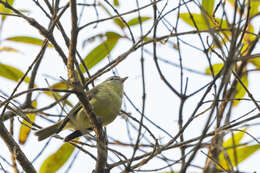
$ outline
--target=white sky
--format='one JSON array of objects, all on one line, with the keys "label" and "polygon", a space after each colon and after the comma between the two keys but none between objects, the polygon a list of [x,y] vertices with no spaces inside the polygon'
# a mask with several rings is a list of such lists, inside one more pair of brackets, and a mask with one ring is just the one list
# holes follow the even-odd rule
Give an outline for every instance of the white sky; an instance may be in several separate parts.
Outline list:
[{"label": "white sky", "polygon": [[[178,114],[179,100],[160,80],[153,61],[152,57],[144,53],[145,57],[146,90],[147,94],[146,111],[146,115],[158,125],[162,127],[174,136],[178,131]],[[129,76],[125,86],[125,92],[139,108],[141,108],[142,96],[141,74],[140,63],[140,51],[136,51],[117,67],[121,77]],[[40,87],[48,87],[45,81],[46,75],[50,75],[56,78],[62,77],[67,78],[66,72],[66,68],[57,53],[53,50],[48,50],[39,69],[39,75],[37,79],[37,85]],[[0,62],[15,66],[25,72],[32,61],[38,53],[40,48],[38,47],[15,43],[15,47],[23,52],[19,54],[5,53],[0,53]],[[12,17],[5,22],[2,39],[9,37],[18,35],[39,36],[38,32],[23,20]],[[196,50],[188,47],[182,44],[181,50],[184,64],[185,67],[192,68],[203,72],[208,65],[205,56]],[[78,48],[81,48],[81,41],[103,31],[120,31],[110,22],[99,23],[96,29],[93,25],[80,32]],[[107,127],[107,133],[114,138],[118,138],[122,141],[128,141],[128,138],[124,120],[120,116],[112,124]],[[211,79],[207,76],[199,75],[185,71],[184,76],[189,78],[188,93],[195,91],[207,83]],[[74,164],[70,172],[80,172],[84,169],[85,172],[89,172],[94,169],[95,164],[86,154],[80,153],[75,164]],[[18,9],[24,9],[29,10],[30,16],[36,19],[40,19],[41,24],[47,25],[46,17],[41,13],[39,13],[32,1],[17,1],[15,5]],[[47,140],[39,143],[36,138],[31,134],[30,139],[22,148],[27,156],[31,159],[35,157],[45,144]],[[168,80],[179,90],[180,82],[180,69],[163,63],[160,63],[162,69]],[[195,120],[186,131],[184,135],[186,140],[200,135],[204,126],[203,122],[206,117],[202,117]],[[52,139],[48,147],[34,165],[37,170],[46,157],[57,149],[63,142],[56,139]],[[178,63],[178,56],[177,51],[171,50],[165,46],[158,46],[158,55],[173,62]],[[257,170],[257,166],[256,161],[260,159],[259,151],[248,159],[239,166],[240,170],[253,171]],[[200,97],[200,94],[187,101],[184,108],[184,121],[187,120],[191,113],[194,109]],[[121,40],[120,43],[111,54],[112,59],[116,57],[130,48],[132,42]],[[254,108],[254,104],[245,102],[232,113],[235,118]],[[167,142],[169,138],[146,121],[145,124],[150,127],[153,132],[162,144]],[[119,12],[123,12],[136,8],[135,1],[129,1],[125,3],[121,0],[121,7]],[[251,73],[249,80],[250,91],[255,91],[259,89],[258,84],[253,83],[255,79],[259,77],[259,73]],[[94,10],[88,10],[82,19],[81,24],[95,20],[95,15]],[[10,86],[14,87],[16,83],[1,79],[2,83],[0,89],[6,92],[10,92]],[[197,37],[189,36],[181,37],[187,42],[200,47],[200,43]],[[160,161],[154,160],[141,169],[151,169],[154,164],[154,167],[166,166]],[[195,160],[194,164],[204,165],[205,156],[199,151]],[[68,11],[62,19],[62,23],[67,27],[67,34],[70,30],[69,21],[70,17]],[[99,43],[98,41],[91,45],[87,45],[81,53],[83,57],[94,47]],[[140,117],[126,101],[126,111],[131,112],[133,116],[139,119]],[[0,139],[0,145],[4,148],[0,150],[0,155],[10,155],[4,143]],[[168,153],[173,160],[179,158],[179,151],[175,150]],[[152,8],[148,8],[140,13],[144,16],[152,16]],[[41,107],[49,104],[52,100],[44,98],[37,106]],[[181,22],[180,32],[194,29]],[[158,30],[158,35],[164,35],[169,33],[164,27],[160,26]],[[166,17],[175,26],[176,14],[176,10],[172,15]],[[258,136],[259,128],[249,129],[251,135]],[[108,61],[105,60],[90,71],[93,73]],[[177,6],[177,3],[170,1],[167,6],[168,10]],[[0,158],[0,162],[6,170],[13,171]],[[119,148],[124,153],[129,153],[128,156],[132,155],[132,150],[127,150],[124,148]],[[50,123],[43,121],[35,121],[44,127]],[[125,20],[133,17],[137,17],[137,13],[125,16]],[[15,139],[18,139],[19,128],[15,128]],[[146,31],[151,27],[152,22],[146,24]],[[63,172],[67,169],[68,164],[58,171]],[[59,35],[55,35],[59,42],[63,41]],[[96,82],[100,82],[108,76],[113,74],[109,73],[103,78]],[[26,85],[21,85],[20,90],[26,90]],[[151,1],[141,1],[140,5],[149,3]],[[103,18],[104,14],[99,10],[99,17]],[[13,43],[3,42],[3,45],[14,45]],[[133,29],[134,33],[139,32],[139,27]],[[259,93],[254,93],[255,98],[260,98]],[[56,82],[51,79],[47,79],[51,83]],[[9,121],[4,124],[9,128]],[[213,62],[218,62],[219,60],[213,58]],[[118,172],[118,170],[114,169],[111,172]],[[175,38],[170,40],[176,42]],[[150,45],[145,48],[152,48]],[[67,49],[63,47],[67,54]],[[132,133],[134,138],[136,133]],[[66,132],[61,134],[63,137]],[[178,166],[173,167],[178,169]],[[163,1],[162,5],[166,2]]]}]

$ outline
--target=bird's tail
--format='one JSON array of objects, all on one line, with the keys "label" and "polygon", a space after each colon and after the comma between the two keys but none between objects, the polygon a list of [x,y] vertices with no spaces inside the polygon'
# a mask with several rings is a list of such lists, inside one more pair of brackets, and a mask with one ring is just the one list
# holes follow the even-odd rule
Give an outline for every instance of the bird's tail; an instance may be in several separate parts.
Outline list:
[{"label": "bird's tail", "polygon": [[41,141],[59,132],[61,127],[63,123],[63,121],[60,121],[52,125],[45,128],[43,128],[39,130],[36,132],[35,133],[36,137],[37,136],[39,141]]}]

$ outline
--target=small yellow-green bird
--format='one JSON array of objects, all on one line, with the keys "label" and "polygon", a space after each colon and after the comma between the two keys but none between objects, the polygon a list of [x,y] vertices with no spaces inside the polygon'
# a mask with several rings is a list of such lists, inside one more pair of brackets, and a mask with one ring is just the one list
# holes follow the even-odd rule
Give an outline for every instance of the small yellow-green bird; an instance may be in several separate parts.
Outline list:
[{"label": "small yellow-green bird", "polygon": [[[103,126],[105,126],[113,121],[117,116],[119,114],[122,103],[123,91],[123,84],[127,77],[123,78],[116,76],[112,76],[106,80],[102,83],[94,87],[86,93],[86,95],[98,120],[100,120]],[[38,136],[38,140],[40,141],[60,132],[61,130],[70,129],[74,130],[74,132],[67,136],[65,139],[66,142],[83,135],[92,130],[92,126],[80,103],[79,103],[72,108],[72,110],[68,114],[65,119],[61,120],[54,124],[48,127],[41,129],[34,134]]]}]

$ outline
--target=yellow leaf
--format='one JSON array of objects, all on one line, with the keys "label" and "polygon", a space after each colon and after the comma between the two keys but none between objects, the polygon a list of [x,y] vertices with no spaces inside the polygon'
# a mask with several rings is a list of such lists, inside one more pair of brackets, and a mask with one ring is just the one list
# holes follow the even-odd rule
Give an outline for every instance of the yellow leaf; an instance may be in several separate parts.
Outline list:
[{"label": "yellow leaf", "polygon": [[[226,153],[232,164],[232,166],[235,166],[244,160],[248,157],[255,152],[258,147],[254,146],[249,146],[245,145],[243,146],[239,146],[240,143],[241,145],[241,141],[245,134],[245,132],[247,129],[248,128],[244,128],[244,129],[236,133],[228,139],[222,143],[223,148],[226,149],[225,154],[223,150],[219,155],[219,162],[222,166],[224,168],[228,170],[231,169],[231,166],[228,160],[227,161],[225,156]],[[246,154],[242,152],[244,152],[249,152]],[[236,162],[237,160],[237,164]]]},{"label": "yellow leaf", "polygon": [[3,46],[4,47],[0,47],[0,52],[4,52],[2,51],[8,52],[12,52],[17,53],[20,51],[16,49],[11,47]]},{"label": "yellow leaf", "polygon": [[[51,89],[69,89],[68,85],[66,83],[62,82],[58,82],[49,87]],[[61,95],[59,93],[50,91],[44,91],[43,93],[52,98],[57,98],[57,99],[61,98]],[[74,106],[67,100],[64,102],[70,106]]]},{"label": "yellow leaf", "polygon": [[254,28],[252,24],[249,24],[247,30],[249,33],[245,33],[244,37],[242,41],[243,42],[243,46],[241,50],[241,54],[243,55],[247,55],[249,49],[248,49],[251,44],[252,46],[252,42],[257,38],[254,34],[249,34],[252,33],[254,33]]},{"label": "yellow leaf", "polygon": [[[247,145],[239,147],[237,147],[235,151],[233,148],[229,149],[226,150],[227,156],[228,154],[229,159],[231,162],[232,166],[236,166],[240,163],[245,160],[250,156],[260,149],[260,145],[258,144],[256,145]],[[229,170],[231,169],[231,166],[228,160],[226,160],[224,156],[224,152],[221,152],[219,156],[219,163],[224,169]]]},{"label": "yellow leaf", "polygon": [[[5,7],[3,4],[0,4],[0,12],[3,13],[7,14],[12,12],[10,9],[6,8]],[[6,0],[6,1],[11,7],[13,5],[14,1],[15,0]],[[3,15],[5,14],[1,15],[2,17],[2,21],[4,21],[7,16],[8,15]]]},{"label": "yellow leaf", "polygon": [[113,4],[116,6],[119,6],[119,1],[117,0],[113,0]]},{"label": "yellow leaf", "polygon": [[[234,98],[237,99],[241,99],[245,96],[246,92],[246,91],[243,86],[242,86],[240,82],[239,81],[236,87],[236,94]],[[246,74],[241,77],[241,81],[245,87],[248,87],[248,75]],[[237,106],[240,101],[241,100],[234,100],[233,105],[233,106]]]},{"label": "yellow leaf", "polygon": [[[260,1],[258,0],[250,0],[250,8],[249,17],[253,17],[253,16],[257,15],[258,11],[259,13],[258,7],[259,9]],[[227,3],[228,1],[233,8],[234,6],[236,1],[234,0],[227,0]],[[237,11],[238,13],[240,10],[240,8],[238,4]],[[247,0],[247,5],[249,5],[249,0]]]},{"label": "yellow leaf", "polygon": [[214,4],[214,0],[202,0],[202,6],[208,14],[209,15],[211,16],[213,12]]},{"label": "yellow leaf", "polygon": [[260,69],[260,57],[252,59],[249,61],[257,68],[255,69]]},{"label": "yellow leaf", "polygon": [[53,173],[60,169],[66,162],[69,159],[73,152],[75,148],[75,147],[69,143],[64,143],[57,151],[49,156],[43,163],[40,168],[39,173]]},{"label": "yellow leaf", "polygon": [[[220,63],[216,63],[218,64],[213,64],[212,66],[214,75],[218,74],[221,70],[224,64]],[[207,67],[205,71],[206,74],[211,75],[212,71],[211,73],[210,67]]]},{"label": "yellow leaf", "polygon": [[225,148],[232,147],[232,146],[240,144],[241,141],[245,133],[244,131],[248,130],[246,129],[248,128],[244,128],[243,130],[238,132],[232,136],[227,140],[223,142],[222,146]]},{"label": "yellow leaf", "polygon": [[[58,82],[49,87],[51,89],[68,89],[67,83],[66,85],[64,82]],[[45,94],[51,97],[53,97],[54,92],[48,91],[44,91]]]},{"label": "yellow leaf", "polygon": [[[19,133],[19,142],[20,144],[24,144],[27,140],[31,130],[30,126],[31,127],[32,125],[30,123],[25,120],[23,120],[23,124],[22,122]],[[28,117],[31,122],[35,122],[35,120],[36,114],[27,114],[26,116]],[[35,109],[37,106],[37,102],[35,101],[34,102],[33,100],[32,105]]]},{"label": "yellow leaf", "polygon": [[257,15],[258,11],[259,12],[258,8],[259,10],[260,1],[258,0],[250,0],[250,5],[251,9],[250,7],[250,12],[249,16],[252,17],[256,15]]}]

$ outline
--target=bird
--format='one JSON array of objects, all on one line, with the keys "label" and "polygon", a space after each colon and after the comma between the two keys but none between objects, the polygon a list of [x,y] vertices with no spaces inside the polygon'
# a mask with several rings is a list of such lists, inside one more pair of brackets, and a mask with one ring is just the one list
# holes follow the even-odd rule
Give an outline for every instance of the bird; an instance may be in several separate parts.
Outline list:
[{"label": "bird", "polygon": [[[103,82],[86,92],[86,95],[98,121],[101,121],[103,127],[113,122],[119,113],[121,108],[123,95],[123,84],[128,77],[122,78],[118,76],[111,76]],[[71,110],[65,118],[52,125],[41,129],[35,132],[35,134],[38,138],[39,141],[41,141],[60,132],[60,131],[68,129],[75,130],[65,138],[64,141],[67,142],[76,138],[84,135],[89,132],[93,130],[93,126],[90,122],[88,117],[82,107],[81,103],[77,103]]]}]

